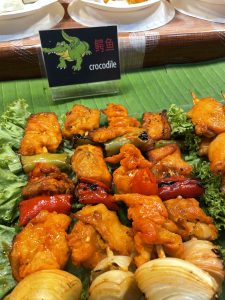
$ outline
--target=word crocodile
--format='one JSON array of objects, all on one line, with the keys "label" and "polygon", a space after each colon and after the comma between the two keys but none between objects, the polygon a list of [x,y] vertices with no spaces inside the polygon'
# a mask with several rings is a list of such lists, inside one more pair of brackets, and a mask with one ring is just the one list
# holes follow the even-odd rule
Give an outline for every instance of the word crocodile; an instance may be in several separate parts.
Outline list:
[{"label": "word crocodile", "polygon": [[70,36],[62,30],[62,36],[65,41],[59,42],[57,42],[56,46],[53,48],[43,48],[43,52],[45,53],[52,54],[59,56],[59,63],[57,67],[57,68],[62,69],[66,69],[67,67],[66,61],[71,62],[76,60],[76,64],[72,66],[73,71],[78,71],[81,69],[81,65],[83,61],[83,57],[86,55],[91,55],[92,53],[89,49],[89,45],[88,43],[84,41],[80,41],[80,39],[79,38]]}]

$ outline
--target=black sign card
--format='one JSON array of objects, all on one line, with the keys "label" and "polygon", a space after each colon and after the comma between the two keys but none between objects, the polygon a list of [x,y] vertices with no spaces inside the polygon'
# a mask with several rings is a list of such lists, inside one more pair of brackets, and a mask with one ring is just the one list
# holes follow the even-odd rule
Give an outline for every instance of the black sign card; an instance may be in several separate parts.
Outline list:
[{"label": "black sign card", "polygon": [[40,36],[44,60],[50,87],[62,86],[75,84],[96,82],[120,79],[120,69],[118,45],[117,26],[107,26],[105,27],[79,28],[80,29],[57,29],[40,31]]}]

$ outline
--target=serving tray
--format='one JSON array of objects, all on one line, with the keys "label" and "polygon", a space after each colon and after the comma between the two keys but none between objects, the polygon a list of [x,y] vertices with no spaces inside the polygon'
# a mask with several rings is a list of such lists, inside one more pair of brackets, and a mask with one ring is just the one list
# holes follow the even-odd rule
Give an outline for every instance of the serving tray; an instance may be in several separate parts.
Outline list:
[{"label": "serving tray", "polygon": [[[100,109],[106,107],[107,103],[113,102],[122,104],[128,109],[130,114],[137,114],[141,115],[143,111],[158,111],[168,108],[173,102],[185,109],[189,108],[192,104],[191,93],[193,90],[199,98],[210,96],[214,97],[219,101],[223,100],[221,90],[225,91],[225,60],[221,61],[215,61],[212,63],[201,63],[187,66],[179,65],[164,67],[156,67],[152,69],[146,69],[139,72],[133,72],[122,76],[120,89],[120,93],[112,96],[96,97],[61,103],[52,103],[51,96],[49,89],[46,89],[46,80],[42,79],[7,81],[9,82],[0,82],[0,115],[4,111],[9,104],[15,99],[24,98],[29,105],[29,110],[33,113],[47,111],[53,111],[60,116],[70,109],[76,103],[80,103],[89,107],[95,107]],[[223,288],[223,293],[219,300],[225,299],[225,282]]]}]

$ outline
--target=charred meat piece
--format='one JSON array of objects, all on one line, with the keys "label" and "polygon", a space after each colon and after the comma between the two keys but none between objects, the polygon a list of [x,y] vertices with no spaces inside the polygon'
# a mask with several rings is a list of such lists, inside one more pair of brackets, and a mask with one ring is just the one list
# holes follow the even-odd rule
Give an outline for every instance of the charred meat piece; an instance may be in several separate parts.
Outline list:
[{"label": "charred meat piece", "polygon": [[9,256],[13,275],[18,282],[28,275],[39,270],[54,269],[63,269],[69,257],[69,248],[67,244],[66,235],[67,237],[66,231],[71,221],[71,220],[67,215],[47,212],[48,211],[41,211],[35,218],[30,221],[27,225],[14,239],[11,252]]},{"label": "charred meat piece", "polygon": [[171,135],[171,128],[169,123],[167,117],[166,111],[165,110],[160,113],[155,113],[147,112],[143,114],[143,121],[142,126],[147,132],[150,138],[154,140],[166,140],[170,139]]},{"label": "charred meat piece", "polygon": [[57,117],[55,113],[49,113],[40,113],[31,115],[28,120],[26,126],[25,130],[25,134],[20,144],[19,153],[23,155],[30,155],[39,154],[47,152],[55,152],[59,146],[62,140],[62,136],[60,126]]},{"label": "charred meat piece", "polygon": [[74,188],[74,184],[73,182],[66,173],[61,172],[59,168],[52,164],[42,163],[37,163],[34,168],[29,174],[27,185],[23,188],[22,192],[22,196],[26,199],[41,195],[46,195],[67,194],[73,194]]},{"label": "charred meat piece", "polygon": [[176,144],[169,144],[169,145],[151,150],[148,153],[148,157],[149,159],[154,165],[151,170],[155,175],[158,178],[162,178],[172,176],[188,176],[192,171],[192,167],[188,163],[183,160],[179,146]]},{"label": "charred meat piece", "polygon": [[66,138],[70,138],[74,135],[77,134],[81,134],[79,135],[84,136],[88,131],[93,130],[99,128],[100,116],[100,111],[97,109],[91,109],[79,104],[77,104],[73,106],[71,110],[66,113],[66,119],[64,124],[63,135]]},{"label": "charred meat piece", "polygon": [[101,148],[97,146],[89,145],[84,145],[76,148],[73,155],[72,154],[71,162],[73,171],[76,173],[78,179],[82,178],[83,177],[93,179],[102,182],[108,186],[112,185],[111,184],[111,175],[104,160],[103,152]]},{"label": "charred meat piece", "polygon": [[199,203],[195,198],[190,198],[184,199],[178,196],[178,198],[165,201],[164,203],[168,211],[169,217],[178,227],[178,232],[185,241],[193,237],[204,240],[216,240],[218,232],[216,228],[213,223],[213,219],[205,214],[203,210],[199,207]]}]

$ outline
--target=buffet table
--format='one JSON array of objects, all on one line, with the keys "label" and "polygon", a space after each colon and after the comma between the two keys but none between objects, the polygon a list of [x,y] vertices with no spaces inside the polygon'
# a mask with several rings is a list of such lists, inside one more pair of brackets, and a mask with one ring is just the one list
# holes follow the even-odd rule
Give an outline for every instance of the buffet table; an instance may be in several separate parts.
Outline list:
[{"label": "buffet table", "polygon": [[[225,57],[225,24],[213,23],[176,13],[175,17],[171,22],[164,26],[154,30],[145,31],[134,33],[119,33],[119,39],[122,71],[125,71],[142,67],[146,67],[174,63],[184,63],[200,61],[204,61],[212,59]],[[29,78],[36,78],[42,76],[41,68],[39,64],[40,44],[38,36],[29,38],[7,42],[0,43],[1,50],[0,55],[1,64],[0,65],[0,80],[7,80]],[[77,28],[82,26],[74,21],[65,13],[63,20],[57,26],[57,28]],[[64,0],[63,5],[66,11],[68,4]]]}]

